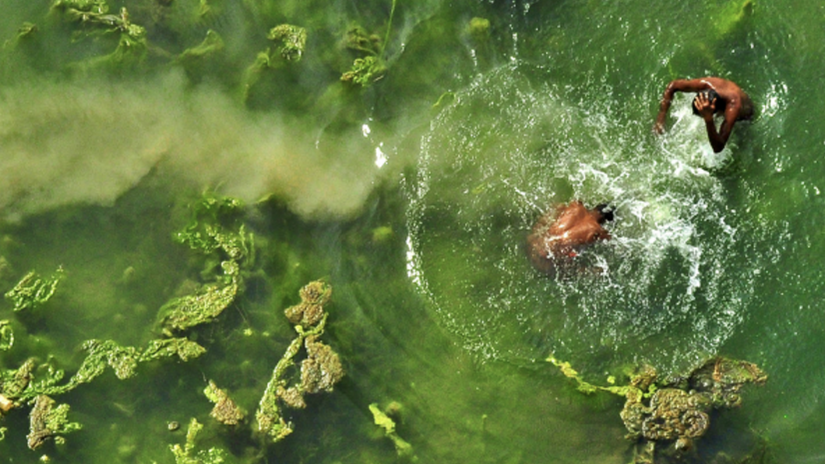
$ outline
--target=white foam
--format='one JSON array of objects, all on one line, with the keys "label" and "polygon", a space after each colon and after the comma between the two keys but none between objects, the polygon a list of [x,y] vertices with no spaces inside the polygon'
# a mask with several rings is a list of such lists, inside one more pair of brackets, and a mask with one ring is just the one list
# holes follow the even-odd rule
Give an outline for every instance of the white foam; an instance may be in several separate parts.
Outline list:
[{"label": "white foam", "polygon": [[[603,344],[617,356],[632,347],[667,362],[695,358],[718,347],[741,321],[743,308],[753,288],[749,281],[732,283],[728,261],[734,259],[736,227],[728,221],[722,184],[710,171],[728,161],[729,149],[713,159],[704,129],[690,113],[689,104],[673,103],[674,124],[666,137],[641,143],[636,122],[607,118],[614,113],[595,105],[584,112],[566,103],[550,85],[534,89],[520,76],[518,66],[509,66],[479,79],[472,87],[458,94],[457,104],[441,113],[421,142],[420,183],[410,190],[414,203],[408,220],[419,265],[415,278],[430,290],[435,308],[450,329],[463,336],[468,347],[494,356],[535,356],[541,352]],[[519,248],[505,244],[523,238],[535,219],[554,203],[580,199],[591,207],[606,201],[615,207],[616,223],[609,225],[614,240],[588,249],[586,260],[607,272],[554,281],[536,276]],[[433,282],[451,276],[447,269],[459,269],[470,280],[486,281],[490,287],[464,286],[463,280]],[[453,237],[452,254],[433,252],[446,237]],[[513,330],[532,342],[520,347],[513,343]],[[445,223],[421,222],[431,212]],[[472,330],[480,318],[486,321],[483,333]],[[559,189],[558,178],[570,187],[572,196]],[[504,219],[517,221],[500,230]]]}]

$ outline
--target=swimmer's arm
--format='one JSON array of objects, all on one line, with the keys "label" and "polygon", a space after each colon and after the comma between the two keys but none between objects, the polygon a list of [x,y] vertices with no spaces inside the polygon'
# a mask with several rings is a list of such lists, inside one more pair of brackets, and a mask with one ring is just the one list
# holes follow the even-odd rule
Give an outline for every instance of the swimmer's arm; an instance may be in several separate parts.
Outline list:
[{"label": "swimmer's arm", "polygon": [[682,79],[678,79],[670,82],[664,92],[660,105],[660,110],[653,128],[655,133],[660,134],[664,133],[664,127],[666,116],[672,101],[673,97],[676,92],[696,92],[710,88],[709,83],[704,79],[692,79],[688,80]]},{"label": "swimmer's arm", "polygon": [[738,114],[740,105],[730,105],[725,111],[725,118],[720,127],[718,133],[717,133],[712,116],[709,118],[705,118],[705,122],[708,134],[708,137],[714,152],[717,153],[721,152],[724,148],[730,136]]},{"label": "swimmer's arm", "polygon": [[[730,129],[726,129],[727,123],[723,122],[719,132],[717,133],[714,122],[711,118],[710,120],[705,120],[708,136],[710,143],[714,152],[717,153],[721,152],[724,148],[728,137],[730,133]],[[723,137],[722,133],[728,134]]]}]

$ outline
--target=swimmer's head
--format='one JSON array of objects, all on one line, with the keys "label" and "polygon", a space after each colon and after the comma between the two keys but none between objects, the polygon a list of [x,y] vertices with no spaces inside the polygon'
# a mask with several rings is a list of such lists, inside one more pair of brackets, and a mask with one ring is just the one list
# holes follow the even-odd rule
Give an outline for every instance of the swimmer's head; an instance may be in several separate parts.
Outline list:
[{"label": "swimmer's head", "polygon": [[595,210],[600,213],[600,217],[598,220],[599,224],[602,224],[607,221],[614,221],[614,213],[612,208],[608,204],[604,203],[605,204],[600,204],[596,206]]},{"label": "swimmer's head", "polygon": [[724,110],[726,102],[722,99],[721,99],[716,91],[712,89],[708,89],[710,90],[699,91],[691,104],[693,114],[699,116],[698,110],[696,108],[696,101],[700,95],[705,95],[709,102],[714,103],[715,100],[715,112],[720,112]]}]

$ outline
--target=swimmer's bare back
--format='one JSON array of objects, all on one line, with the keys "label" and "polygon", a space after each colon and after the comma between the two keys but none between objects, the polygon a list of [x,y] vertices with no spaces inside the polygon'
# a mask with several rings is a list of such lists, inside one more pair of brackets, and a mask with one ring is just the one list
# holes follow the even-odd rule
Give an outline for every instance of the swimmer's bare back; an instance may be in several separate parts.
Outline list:
[{"label": "swimmer's bare back", "polygon": [[527,239],[527,250],[529,259],[535,268],[549,275],[555,275],[559,269],[572,267],[575,259],[584,248],[598,241],[610,239],[610,234],[603,226],[604,222],[612,219],[612,212],[604,213],[605,204],[593,209],[588,209],[578,200],[566,205],[559,205],[540,217],[532,229]]}]

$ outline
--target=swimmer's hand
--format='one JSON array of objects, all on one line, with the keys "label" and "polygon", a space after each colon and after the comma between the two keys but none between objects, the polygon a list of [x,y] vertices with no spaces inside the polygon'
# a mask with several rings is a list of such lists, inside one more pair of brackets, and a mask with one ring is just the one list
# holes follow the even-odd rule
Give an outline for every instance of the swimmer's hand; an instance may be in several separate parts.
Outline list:
[{"label": "swimmer's hand", "polygon": [[707,122],[713,122],[713,115],[715,111],[715,105],[716,99],[709,101],[706,94],[700,92],[694,100],[694,106],[698,112],[701,117]]},{"label": "swimmer's hand", "polygon": [[654,125],[652,131],[653,129],[654,134],[658,135],[662,135],[665,131],[663,122],[657,121]]},{"label": "swimmer's hand", "polygon": [[667,111],[663,103],[663,107],[658,114],[656,118],[656,121],[652,129],[655,135],[660,135],[664,134],[665,130],[665,126]]}]

